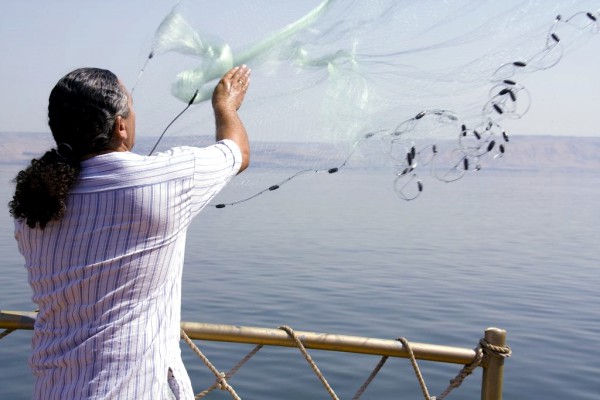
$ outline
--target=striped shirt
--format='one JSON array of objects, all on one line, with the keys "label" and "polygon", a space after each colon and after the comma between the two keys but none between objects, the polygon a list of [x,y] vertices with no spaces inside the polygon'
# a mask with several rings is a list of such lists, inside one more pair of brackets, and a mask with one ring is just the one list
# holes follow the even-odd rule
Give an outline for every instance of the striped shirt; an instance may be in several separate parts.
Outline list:
[{"label": "striped shirt", "polygon": [[181,147],[151,156],[142,156],[127,152],[112,152],[83,161],[78,182],[69,194],[66,212],[62,220],[50,222],[43,230],[30,228],[22,221],[15,221],[15,236],[25,261],[34,302],[40,307],[33,335],[30,363],[35,376],[34,399],[193,399],[192,386],[182,361],[179,347],[182,273],[187,228],[193,218],[227,183],[240,169],[242,152],[234,142],[225,140],[206,148]]}]

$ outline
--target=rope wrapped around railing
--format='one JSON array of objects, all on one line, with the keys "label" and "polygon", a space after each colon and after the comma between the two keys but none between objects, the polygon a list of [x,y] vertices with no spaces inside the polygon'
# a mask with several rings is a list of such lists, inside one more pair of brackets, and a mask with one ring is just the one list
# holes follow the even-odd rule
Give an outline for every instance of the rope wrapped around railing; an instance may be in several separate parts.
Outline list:
[{"label": "rope wrapped around railing", "polygon": [[[330,395],[333,400],[339,399],[309,354],[307,348],[363,354],[382,355],[380,361],[357,391],[352,400],[358,400],[379,372],[390,356],[409,358],[426,400],[442,400],[454,389],[460,386],[466,377],[470,375],[479,366],[484,367],[483,388],[493,388],[498,395],[482,396],[482,399],[501,399],[502,373],[496,376],[495,372],[491,372],[492,381],[486,381],[486,372],[493,371],[492,364],[502,365],[493,360],[508,358],[511,354],[511,348],[505,345],[505,332],[496,328],[487,329],[484,336],[473,350],[462,348],[410,342],[405,338],[399,338],[394,341],[390,340],[297,331],[285,325],[277,329],[257,328],[212,324],[181,322],[181,336],[215,376],[215,381],[210,387],[196,395],[196,399],[203,397],[215,389],[227,390],[235,400],[240,398],[228,381],[237,371],[265,345],[297,347],[301,352]],[[206,340],[255,344],[256,346],[227,373],[219,371],[208,359],[193,342],[191,338]],[[417,363],[417,359],[465,365],[442,394],[437,397],[430,395]],[[0,335],[0,340],[17,329],[33,329],[37,312],[0,311],[0,327],[5,329]]]},{"label": "rope wrapped around railing", "polygon": [[[507,346],[498,346],[488,343],[484,338],[480,339],[478,346],[474,350],[475,356],[471,363],[464,366],[454,378],[450,380],[448,387],[438,396],[430,396],[425,380],[420,371],[416,358],[409,341],[405,338],[398,338],[407,353],[423,394],[425,400],[443,400],[455,389],[459,387],[462,383],[482,362],[485,355],[496,357],[507,358],[512,354],[511,349]],[[228,391],[235,400],[240,399],[234,389],[228,384],[227,379],[231,378],[241,367],[264,346],[259,344],[254,348],[227,373],[219,372],[210,362],[182,329],[180,334],[184,340],[202,360],[216,377],[216,381],[213,385],[196,395],[196,399],[204,397],[213,390],[217,388]],[[326,379],[308,352],[302,341],[294,330],[288,326],[282,326],[277,329],[285,331],[294,342],[306,360],[333,400],[339,400],[339,398]],[[390,356],[383,356],[374,369],[354,395],[352,400],[359,400],[362,395]]]}]

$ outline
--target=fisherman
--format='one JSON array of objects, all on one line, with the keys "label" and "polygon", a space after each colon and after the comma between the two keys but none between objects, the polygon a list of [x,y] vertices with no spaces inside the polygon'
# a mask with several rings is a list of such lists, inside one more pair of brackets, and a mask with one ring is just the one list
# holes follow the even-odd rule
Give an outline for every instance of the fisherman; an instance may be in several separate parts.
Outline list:
[{"label": "fisherman", "polygon": [[23,254],[34,301],[39,307],[33,335],[30,362],[35,378],[33,399],[194,399],[193,389],[180,355],[181,290],[186,232],[191,221],[226,184],[249,165],[249,145],[246,131],[237,113],[249,86],[250,70],[244,65],[228,71],[217,84],[212,97],[216,126],[216,144],[204,148],[176,147],[152,156],[137,155],[131,152],[135,142],[135,115],[130,94],[112,72],[95,68],[78,69],[65,75],[50,92],[48,112],[49,123],[56,145],[16,176],[16,192],[9,206],[15,220],[15,234],[19,250]]}]

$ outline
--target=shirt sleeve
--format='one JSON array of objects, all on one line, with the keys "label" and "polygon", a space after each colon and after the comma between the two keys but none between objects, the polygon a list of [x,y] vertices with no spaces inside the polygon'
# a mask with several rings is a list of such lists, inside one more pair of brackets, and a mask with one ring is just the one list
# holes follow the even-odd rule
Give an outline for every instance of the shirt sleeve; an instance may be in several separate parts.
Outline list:
[{"label": "shirt sleeve", "polygon": [[242,155],[239,146],[232,140],[226,139],[218,142],[214,145],[203,148],[195,148],[194,151],[195,158],[194,163],[194,171],[192,197],[192,212],[196,214],[225,187],[228,182],[239,172],[242,161]]}]

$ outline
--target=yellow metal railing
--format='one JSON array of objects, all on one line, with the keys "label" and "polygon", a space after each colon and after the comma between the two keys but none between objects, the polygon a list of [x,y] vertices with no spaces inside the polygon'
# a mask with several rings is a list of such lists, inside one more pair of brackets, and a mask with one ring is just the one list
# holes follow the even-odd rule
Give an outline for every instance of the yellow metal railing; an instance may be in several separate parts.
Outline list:
[{"label": "yellow metal railing", "polygon": [[[410,358],[413,352],[415,359],[455,364],[470,365],[478,358],[477,349],[472,349],[414,342],[410,342],[410,348],[397,340],[393,340],[301,331],[294,331],[295,335],[299,338],[306,349],[311,349],[405,358]],[[181,322],[181,328],[190,339],[274,346],[298,347],[297,343],[288,333],[281,329],[274,329],[191,322]],[[506,345],[506,331],[495,328],[487,328],[479,345],[483,352],[483,357],[477,365],[483,368],[481,396],[481,400],[502,400],[503,372],[504,359],[510,354],[510,350]],[[0,329],[6,329],[4,335],[14,330],[21,329],[29,330],[33,329],[37,312],[0,311]]]}]

